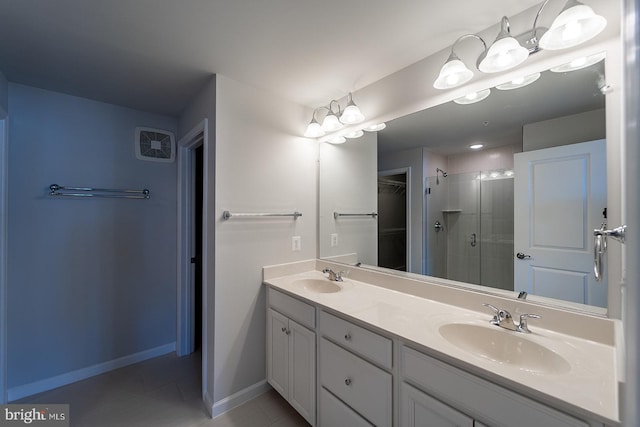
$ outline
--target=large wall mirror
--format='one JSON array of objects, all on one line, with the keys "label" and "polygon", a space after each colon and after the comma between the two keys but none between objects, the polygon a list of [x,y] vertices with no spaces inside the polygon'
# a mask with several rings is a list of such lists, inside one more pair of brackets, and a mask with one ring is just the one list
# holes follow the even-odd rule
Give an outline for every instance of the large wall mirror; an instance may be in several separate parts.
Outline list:
[{"label": "large wall mirror", "polygon": [[531,77],[536,80],[521,88],[493,87],[483,101],[472,103],[449,102],[390,121],[384,130],[341,145],[320,144],[320,257],[360,265],[428,276],[443,283],[468,286],[493,292],[521,292],[602,314],[607,312],[607,283],[594,281],[592,231],[606,221],[606,122],[605,99],[607,90],[603,53],[590,65],[573,64],[573,70],[560,66]]}]

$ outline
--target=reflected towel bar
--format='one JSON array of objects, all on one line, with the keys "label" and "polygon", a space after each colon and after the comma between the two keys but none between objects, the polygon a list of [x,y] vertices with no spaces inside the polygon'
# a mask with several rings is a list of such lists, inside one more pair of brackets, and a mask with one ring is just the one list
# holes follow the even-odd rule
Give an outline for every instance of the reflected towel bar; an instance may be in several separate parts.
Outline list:
[{"label": "reflected towel bar", "polygon": [[340,217],[344,217],[365,216],[369,216],[373,218],[375,218],[379,215],[375,212],[367,213],[344,213],[334,212],[334,219],[338,219]]},{"label": "reflected towel bar", "polygon": [[115,198],[138,199],[150,199],[150,191],[147,189],[138,190],[116,189],[109,189],[86,187],[67,187],[54,184],[49,186],[50,191],[48,195],[53,196],[80,197],[92,197]]},{"label": "reflected towel bar", "polygon": [[223,219],[227,220],[233,217],[293,217],[296,219],[302,216],[302,213],[297,211],[292,213],[232,213],[228,211],[223,211]]}]

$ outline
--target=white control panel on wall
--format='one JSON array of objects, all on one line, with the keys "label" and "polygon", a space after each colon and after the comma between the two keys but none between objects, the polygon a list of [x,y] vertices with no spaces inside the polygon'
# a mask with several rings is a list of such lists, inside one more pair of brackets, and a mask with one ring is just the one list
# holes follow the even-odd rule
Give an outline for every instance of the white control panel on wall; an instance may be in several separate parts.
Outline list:
[{"label": "white control panel on wall", "polygon": [[331,233],[331,247],[337,247],[338,245],[338,235],[337,233],[333,233],[332,235]]},{"label": "white control panel on wall", "polygon": [[293,236],[292,239],[292,251],[301,251],[301,236]]}]

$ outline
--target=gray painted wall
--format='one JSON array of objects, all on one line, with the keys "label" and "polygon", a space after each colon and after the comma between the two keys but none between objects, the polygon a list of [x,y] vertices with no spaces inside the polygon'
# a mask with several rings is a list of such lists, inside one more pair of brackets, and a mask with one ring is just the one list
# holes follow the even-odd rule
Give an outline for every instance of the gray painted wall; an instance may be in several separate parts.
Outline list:
[{"label": "gray painted wall", "polygon": [[[27,384],[174,342],[176,315],[176,164],[146,162],[135,159],[133,142],[135,126],[146,126],[176,131],[176,119],[20,85],[9,84],[9,104],[11,108],[9,174],[8,362],[9,388]],[[50,198],[47,187],[51,184],[113,188],[150,188],[151,200]]]}]

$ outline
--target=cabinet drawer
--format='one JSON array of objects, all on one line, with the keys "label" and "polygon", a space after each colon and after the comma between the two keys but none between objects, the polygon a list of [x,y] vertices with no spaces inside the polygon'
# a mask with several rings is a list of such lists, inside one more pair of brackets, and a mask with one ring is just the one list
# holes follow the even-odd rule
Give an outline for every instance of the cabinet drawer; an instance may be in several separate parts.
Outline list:
[{"label": "cabinet drawer", "polygon": [[587,423],[510,391],[409,348],[402,346],[401,351],[401,373],[407,381],[417,385],[426,391],[459,410],[481,420],[487,424],[496,427],[509,427],[513,426],[524,427],[588,427]]},{"label": "cabinet drawer", "polygon": [[392,425],[392,375],[334,344],[323,337],[320,344],[320,380],[322,385],[373,424],[380,427]]},{"label": "cabinet drawer", "polygon": [[315,329],[315,308],[308,304],[268,287],[267,292],[268,304],[274,309],[308,328]]},{"label": "cabinet drawer", "polygon": [[325,388],[321,388],[320,397],[320,427],[342,427],[346,426],[353,427],[372,427],[372,425],[330,393]]},{"label": "cabinet drawer", "polygon": [[319,325],[321,333],[346,348],[362,355],[388,369],[392,369],[392,341],[389,339],[352,323],[322,311],[320,315]]}]

